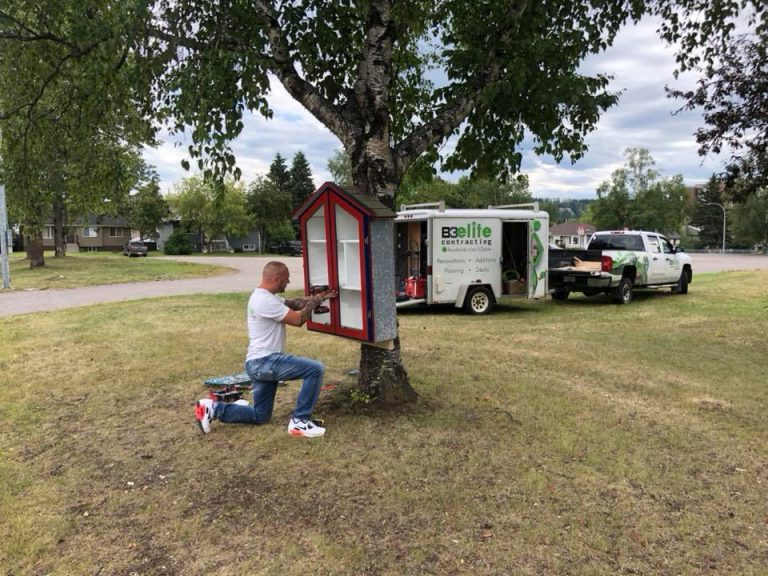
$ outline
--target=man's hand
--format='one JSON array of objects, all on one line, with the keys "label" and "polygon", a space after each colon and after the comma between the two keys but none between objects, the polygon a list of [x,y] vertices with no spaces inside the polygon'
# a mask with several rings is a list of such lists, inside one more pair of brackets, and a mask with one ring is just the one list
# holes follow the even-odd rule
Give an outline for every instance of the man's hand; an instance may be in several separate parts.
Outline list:
[{"label": "man's hand", "polygon": [[338,293],[336,290],[330,289],[321,293],[310,296],[306,298],[298,298],[285,301],[286,306],[291,310],[285,318],[283,322],[296,326],[302,326],[306,321],[310,319],[312,313],[324,300],[337,297]]},{"label": "man's hand", "polygon": [[338,296],[338,292],[334,289],[331,289],[327,290],[321,294],[323,300],[327,299],[331,299],[336,297]]}]

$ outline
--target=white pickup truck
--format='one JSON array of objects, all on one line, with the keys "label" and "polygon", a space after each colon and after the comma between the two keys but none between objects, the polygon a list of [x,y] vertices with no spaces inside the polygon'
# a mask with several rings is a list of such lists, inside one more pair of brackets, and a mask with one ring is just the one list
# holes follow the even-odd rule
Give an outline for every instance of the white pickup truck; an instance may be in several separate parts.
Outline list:
[{"label": "white pickup truck", "polygon": [[617,231],[599,231],[593,234],[586,250],[562,250],[550,249],[549,254],[549,289],[552,297],[557,300],[566,300],[571,292],[581,292],[588,296],[604,293],[611,295],[617,303],[627,304],[632,300],[633,290],[637,288],[671,287],[672,291],[685,295],[692,280],[691,258],[680,249],[674,248],[665,236],[654,232],[621,230]]}]

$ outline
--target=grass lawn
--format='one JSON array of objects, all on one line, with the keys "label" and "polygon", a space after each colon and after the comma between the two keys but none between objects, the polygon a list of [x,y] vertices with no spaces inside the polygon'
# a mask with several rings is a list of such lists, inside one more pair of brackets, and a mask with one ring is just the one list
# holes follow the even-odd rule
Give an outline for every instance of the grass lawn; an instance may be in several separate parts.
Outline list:
[{"label": "grass lawn", "polygon": [[239,371],[245,346],[244,294],[179,297],[112,304],[0,319],[0,573],[10,575],[220,575],[309,573],[319,575],[465,574],[470,575],[766,575],[768,562],[768,271],[698,275],[686,297],[665,292],[641,294],[628,306],[612,305],[607,298],[575,297],[565,303],[508,301],[489,317],[468,316],[452,309],[409,310],[400,315],[404,362],[421,399],[416,405],[394,413],[376,413],[341,398],[349,369],[357,366],[358,344],[335,337],[289,328],[289,350],[322,359],[337,390],[323,394],[317,414],[325,417],[329,432],[320,440],[290,438],[285,427],[299,384],[279,389],[273,424],[255,427],[214,424],[211,434],[203,436],[193,421],[193,406],[205,377]]},{"label": "grass lawn", "polygon": [[15,290],[35,289],[39,290],[146,281],[180,279],[184,278],[205,277],[231,272],[227,267],[156,259],[151,256],[131,258],[118,253],[102,252],[88,252],[69,254],[63,258],[55,258],[52,252],[46,252],[45,257],[46,267],[30,269],[24,253],[16,253],[9,256],[11,280],[11,288]]}]

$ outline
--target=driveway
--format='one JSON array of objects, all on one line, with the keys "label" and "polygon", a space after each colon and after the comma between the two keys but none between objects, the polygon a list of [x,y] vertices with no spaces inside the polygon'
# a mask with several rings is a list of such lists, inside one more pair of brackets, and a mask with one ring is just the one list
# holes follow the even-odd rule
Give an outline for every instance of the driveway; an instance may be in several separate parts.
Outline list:
[{"label": "driveway", "polygon": [[[204,257],[198,256],[186,257],[162,257],[164,258],[233,267],[233,273],[207,278],[118,284],[56,290],[8,292],[0,291],[0,317],[101,303],[155,297],[202,293],[249,292],[258,285],[264,264],[276,257]],[[694,290],[696,274],[708,272],[768,269],[768,255],[691,254],[694,273]],[[291,279],[288,289],[303,289],[303,263],[301,257],[279,257],[289,267]]]}]

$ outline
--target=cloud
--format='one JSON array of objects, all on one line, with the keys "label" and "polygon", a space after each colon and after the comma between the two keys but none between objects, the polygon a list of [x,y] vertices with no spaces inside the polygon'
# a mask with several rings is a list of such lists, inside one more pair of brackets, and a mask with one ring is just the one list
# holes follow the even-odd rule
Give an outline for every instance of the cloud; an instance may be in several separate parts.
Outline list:
[{"label": "cloud", "polygon": [[665,85],[685,90],[695,84],[696,76],[688,75],[674,79],[674,48],[665,44],[656,34],[657,21],[647,20],[635,25],[627,27],[620,32],[613,46],[603,53],[588,58],[580,69],[583,74],[603,73],[613,75],[609,90],[622,92],[618,104],[604,113],[595,130],[585,138],[589,149],[585,156],[572,165],[566,161],[558,166],[551,157],[537,158],[531,151],[525,154],[523,168],[529,175],[533,194],[538,197],[594,197],[597,187],[617,168],[624,164],[626,148],[647,148],[656,162],[656,168],[664,176],[682,174],[686,182],[695,183],[706,181],[712,173],[720,171],[726,155],[700,158],[694,132],[704,124],[699,111],[678,111],[682,102],[668,99],[664,89]]}]

